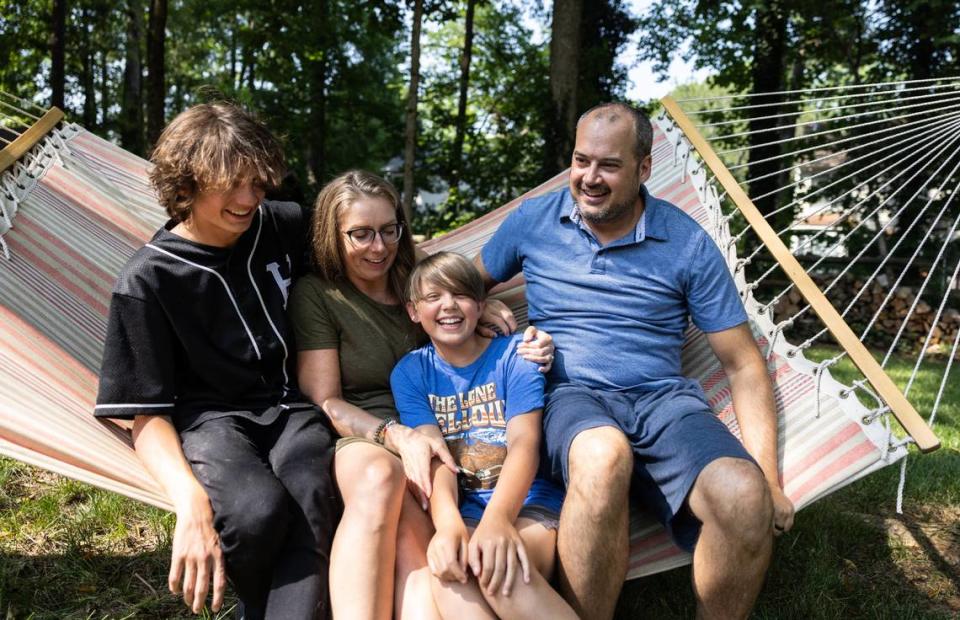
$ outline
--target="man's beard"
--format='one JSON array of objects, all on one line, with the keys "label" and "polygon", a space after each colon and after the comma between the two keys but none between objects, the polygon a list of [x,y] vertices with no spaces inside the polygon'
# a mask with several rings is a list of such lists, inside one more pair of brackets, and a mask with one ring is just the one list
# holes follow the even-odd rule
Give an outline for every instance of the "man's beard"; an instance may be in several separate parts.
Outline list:
[{"label": "man's beard", "polygon": [[615,221],[623,217],[631,211],[633,207],[633,201],[629,202],[612,202],[607,206],[598,210],[587,211],[580,209],[580,216],[589,223],[601,225]]}]

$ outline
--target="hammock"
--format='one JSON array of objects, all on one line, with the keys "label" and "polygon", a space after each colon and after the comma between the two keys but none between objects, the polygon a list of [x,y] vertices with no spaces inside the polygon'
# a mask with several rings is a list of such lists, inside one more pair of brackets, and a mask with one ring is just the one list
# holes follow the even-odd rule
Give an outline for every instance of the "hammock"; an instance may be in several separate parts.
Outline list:
[{"label": "hammock", "polygon": [[[171,506],[132,452],[127,427],[92,418],[108,300],[114,278],[125,261],[164,220],[146,180],[147,163],[69,123],[48,133],[3,173],[0,188],[0,248],[9,256],[0,267],[0,453],[166,509]],[[805,280],[800,290],[815,300],[789,316],[781,316],[783,301],[797,298],[793,281],[784,279],[777,287],[761,285],[784,271],[801,279],[805,272],[792,265],[780,268],[783,251],[771,240],[751,244],[749,233],[761,230],[763,217],[746,225],[740,220],[751,205],[729,171],[738,165],[734,158],[725,167],[676,102],[667,100],[666,111],[654,119],[653,174],[647,185],[651,193],[674,203],[706,228],[723,251],[745,302],[755,336],[767,359],[779,410],[780,470],[786,493],[799,509],[875,470],[903,459],[914,440],[923,451],[936,448],[937,440],[881,369],[903,338],[901,330],[882,364],[864,361],[863,337],[849,338],[843,307],[821,321],[815,317],[830,314]],[[690,563],[690,556],[673,546],[662,527],[638,510],[631,517],[630,579]],[[703,334],[691,327],[683,351],[684,373],[699,380],[716,414],[738,435],[728,383]],[[501,208],[445,236],[422,244],[425,251],[454,250],[471,256],[478,252],[503,218],[525,198],[565,186],[565,172]],[[913,86],[903,84],[874,86],[871,97],[829,90],[798,94],[794,126],[812,119],[811,111],[833,102],[883,101],[882,92],[899,98]],[[786,180],[803,186],[807,197],[825,184],[795,170],[799,163],[842,151],[842,161],[855,160],[854,148],[871,138],[860,137],[830,151],[820,141],[813,150],[785,158]],[[761,117],[766,103],[745,98],[694,103],[723,123],[742,112]],[[942,103],[904,112],[920,135],[945,125]],[[865,379],[844,386],[832,378],[828,367],[848,355],[864,369]],[[728,144],[743,144],[745,121],[704,128],[720,145],[722,158]],[[805,359],[804,349],[831,339],[827,324],[843,347],[833,358],[818,364]],[[494,290],[524,320],[523,280],[520,276]],[[0,98],[0,105],[15,109],[9,115],[38,124],[46,115]],[[913,436],[898,433],[888,420],[891,409]],[[860,197],[877,182],[871,178],[846,194]],[[884,102],[878,106],[891,124],[903,124]],[[935,329],[940,325],[949,291],[936,311]],[[951,238],[933,222],[931,238]],[[894,129],[888,140],[903,139],[907,130]],[[920,151],[901,146],[911,159],[921,159]],[[957,336],[949,347],[950,362],[956,357]],[[877,130],[870,118],[861,134]],[[844,116],[844,109],[833,106],[828,114]],[[935,90],[923,103],[940,100]],[[801,223],[809,219],[808,211],[799,210]],[[753,273],[757,264],[770,271]],[[928,348],[923,344],[916,367]],[[939,398],[927,415],[934,416]],[[697,162],[701,155],[711,170]],[[930,296],[918,291],[916,301]],[[946,384],[949,363],[939,390]],[[830,168],[843,175],[842,165]],[[898,290],[899,280],[886,288]],[[789,240],[793,227],[782,233]]]}]

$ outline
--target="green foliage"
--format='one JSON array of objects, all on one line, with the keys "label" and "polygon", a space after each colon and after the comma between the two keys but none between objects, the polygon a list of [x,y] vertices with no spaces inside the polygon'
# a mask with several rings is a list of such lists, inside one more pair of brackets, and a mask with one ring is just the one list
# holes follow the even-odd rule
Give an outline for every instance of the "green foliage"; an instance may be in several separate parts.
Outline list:
[{"label": "green foliage", "polygon": [[953,76],[960,70],[960,6],[953,0],[884,0],[879,3],[876,33],[878,61],[871,75],[876,79],[922,79]]},{"label": "green foliage", "polygon": [[640,57],[653,62],[658,73],[665,77],[672,61],[677,54],[697,67],[716,70],[711,82],[741,92],[753,92],[755,79],[751,72],[758,51],[773,34],[756,28],[761,11],[774,11],[779,18],[786,20],[786,31],[782,83],[792,88],[801,88],[844,79],[859,79],[860,75],[850,69],[865,38],[865,5],[857,0],[788,0],[773,2],[746,0],[742,2],[701,2],[693,0],[668,0],[652,4],[639,20]]},{"label": "green foliage", "polygon": [[[44,60],[49,67],[50,61],[47,49],[48,3],[35,0],[0,0],[0,90],[28,100],[34,100],[39,91],[45,87],[47,82],[47,71],[42,71]],[[9,111],[1,107],[0,111]]]},{"label": "green foliage", "polygon": [[[468,123],[464,148],[462,181],[438,212],[418,212],[415,227],[418,231],[432,235],[497,207],[537,184],[543,146],[540,130],[544,123],[543,93],[547,92],[548,54],[545,45],[532,42],[533,34],[523,22],[522,8],[509,2],[479,4],[475,19],[475,37],[467,112]],[[457,19],[440,24],[425,36],[425,50],[434,60],[424,70],[423,79],[425,86],[420,105],[419,186],[433,191],[446,189],[443,182],[454,134],[459,73],[455,69],[459,64],[463,34],[463,20]]]},{"label": "green foliage", "polygon": [[189,33],[186,37],[170,37],[169,55],[173,111],[177,111],[199,101],[222,97],[239,101],[259,111],[269,126],[285,140],[288,162],[305,194],[312,194],[333,175],[354,166],[377,171],[402,145],[402,102],[404,82],[400,67],[404,52],[397,42],[403,39],[402,7],[396,2],[350,2],[334,0],[307,3],[282,0],[265,5],[254,2],[222,2],[215,0],[205,3],[185,2],[170,11],[170,31]]},{"label": "green foliage", "polygon": [[628,69],[616,60],[627,44],[630,37],[638,28],[638,20],[626,9],[624,0],[605,0],[601,2],[585,3],[581,33],[583,49],[580,58],[578,94],[579,107],[584,111],[602,102],[623,99],[626,90]]}]

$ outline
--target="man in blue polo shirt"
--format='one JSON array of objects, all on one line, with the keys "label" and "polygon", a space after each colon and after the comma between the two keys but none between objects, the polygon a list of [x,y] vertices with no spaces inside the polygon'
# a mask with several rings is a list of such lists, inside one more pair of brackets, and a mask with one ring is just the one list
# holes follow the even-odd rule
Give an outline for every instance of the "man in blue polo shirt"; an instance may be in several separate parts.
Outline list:
[{"label": "man in blue polo shirt", "polygon": [[[644,505],[658,516],[679,546],[693,552],[693,583],[700,618],[747,617],[758,594],[771,556],[772,536],[792,527],[794,507],[779,485],[777,462],[777,425],[774,398],[764,361],[753,339],[736,288],[716,245],[699,225],[676,207],[650,195],[642,184],[650,177],[652,130],[648,118],[627,104],[611,103],[590,110],[579,120],[568,188],[523,202],[505,221],[475,261],[489,286],[524,273],[530,323],[553,334],[557,356],[550,373],[544,421],[545,466],[568,486],[558,537],[561,591],[583,618],[611,618],[627,568],[630,483]],[[681,375],[680,352],[688,320],[705,332],[730,381],[743,444],[713,414],[698,383]]]}]

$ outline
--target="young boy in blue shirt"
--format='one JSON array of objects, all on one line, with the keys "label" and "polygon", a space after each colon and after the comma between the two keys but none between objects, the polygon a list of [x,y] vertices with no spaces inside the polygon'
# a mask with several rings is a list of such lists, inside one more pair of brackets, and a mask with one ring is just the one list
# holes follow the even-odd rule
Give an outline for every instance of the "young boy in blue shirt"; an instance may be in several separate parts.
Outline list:
[{"label": "young boy in blue shirt", "polygon": [[576,618],[573,612],[548,582],[554,566],[557,527],[563,492],[552,482],[537,477],[545,379],[536,366],[516,355],[517,335],[489,339],[476,334],[476,325],[484,307],[485,289],[479,273],[467,259],[456,253],[441,252],[422,261],[410,275],[408,311],[412,320],[421,324],[432,343],[403,357],[391,374],[391,385],[402,423],[428,434],[444,438],[461,469],[460,477],[436,462],[433,467],[434,485],[429,507],[436,531],[426,553],[433,577],[434,600],[443,618]]}]

